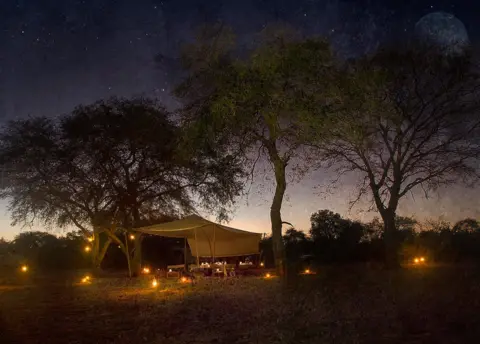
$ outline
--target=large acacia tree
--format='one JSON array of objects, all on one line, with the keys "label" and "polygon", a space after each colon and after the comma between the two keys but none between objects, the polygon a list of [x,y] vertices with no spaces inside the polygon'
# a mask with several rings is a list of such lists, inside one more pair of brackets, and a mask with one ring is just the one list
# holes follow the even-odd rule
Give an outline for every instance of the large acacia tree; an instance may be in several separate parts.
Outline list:
[{"label": "large acacia tree", "polygon": [[187,48],[184,60],[188,75],[175,92],[184,103],[183,116],[191,129],[191,138],[228,145],[231,150],[247,157],[265,158],[271,164],[275,178],[275,191],[271,205],[270,215],[275,264],[279,274],[285,273],[284,248],[282,237],[282,224],[281,209],[287,185],[287,174],[297,172],[307,166],[302,143],[297,134],[297,128],[305,112],[314,111],[321,112],[325,108],[312,108],[312,104],[318,105],[325,99],[332,70],[332,58],[328,44],[322,40],[304,39],[292,30],[284,26],[268,27],[258,35],[259,39],[256,47],[247,52],[236,44],[232,33],[220,25],[203,29],[196,42]]},{"label": "large acacia tree", "polygon": [[470,182],[478,178],[478,159],[480,155],[479,131],[480,127],[480,78],[472,59],[467,55],[452,57],[433,50],[410,49],[405,51],[385,50],[370,58],[350,63],[341,81],[342,94],[335,106],[340,107],[336,117],[331,117],[329,135],[326,137],[315,132],[315,128],[324,128],[325,118],[316,123],[314,118],[310,118],[309,126],[303,127],[309,129],[321,158],[337,168],[339,174],[354,172],[362,177],[358,196],[370,195],[373,203],[383,219],[387,261],[390,266],[398,266],[398,229],[395,222],[399,201],[415,189],[427,192],[461,181]]},{"label": "large acacia tree", "polygon": [[[4,189],[2,196],[9,199],[13,218],[16,222],[26,223],[36,218],[48,224],[54,223],[61,226],[74,224],[88,235],[93,229],[94,237],[93,245],[97,266],[111,241],[118,244],[127,257],[134,274],[140,270],[141,258],[141,235],[135,234],[134,248],[128,245],[127,234],[146,221],[154,221],[164,215],[190,213],[200,208],[224,214],[242,188],[239,179],[243,173],[236,158],[218,149],[214,151],[201,146],[184,148],[182,128],[171,121],[168,112],[155,102],[147,99],[121,99],[113,98],[86,106],[79,106],[72,113],[57,120],[44,118],[23,120],[10,123],[4,130],[1,137],[1,152],[2,162],[10,167],[10,181]],[[100,248],[100,233],[104,236],[104,245]],[[130,264],[132,252],[134,261]]]}]

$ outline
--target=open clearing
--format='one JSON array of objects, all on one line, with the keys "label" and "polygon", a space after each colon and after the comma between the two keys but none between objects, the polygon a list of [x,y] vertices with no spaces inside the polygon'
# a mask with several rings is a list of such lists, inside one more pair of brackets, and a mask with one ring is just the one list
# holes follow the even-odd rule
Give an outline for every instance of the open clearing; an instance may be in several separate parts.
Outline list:
[{"label": "open clearing", "polygon": [[162,280],[157,288],[151,288],[151,277],[134,280],[115,278],[94,279],[90,285],[79,285],[66,278],[45,279],[29,285],[0,285],[0,343],[251,343],[478,343],[480,339],[480,269],[461,267],[410,268],[395,272],[354,267],[321,268],[316,275],[302,276],[289,282],[287,287],[281,285],[279,279],[245,278],[234,280],[201,280],[195,286]]}]

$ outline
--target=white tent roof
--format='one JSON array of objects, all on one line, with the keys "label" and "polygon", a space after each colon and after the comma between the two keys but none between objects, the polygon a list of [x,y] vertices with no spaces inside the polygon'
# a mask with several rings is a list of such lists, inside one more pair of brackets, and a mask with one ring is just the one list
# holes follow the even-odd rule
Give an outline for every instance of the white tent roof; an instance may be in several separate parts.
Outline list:
[{"label": "white tent roof", "polygon": [[145,227],[137,228],[136,231],[143,233],[167,237],[186,238],[192,251],[192,255],[199,257],[223,257],[259,254],[259,243],[261,239],[261,234],[241,230],[229,227],[209,221],[197,215],[192,215],[183,219],[166,223]]}]

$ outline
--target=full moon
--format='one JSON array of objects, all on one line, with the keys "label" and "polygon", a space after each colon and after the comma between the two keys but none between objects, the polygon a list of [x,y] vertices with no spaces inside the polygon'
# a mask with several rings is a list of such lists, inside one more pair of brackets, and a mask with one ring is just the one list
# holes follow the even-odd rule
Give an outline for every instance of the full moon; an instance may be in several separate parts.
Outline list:
[{"label": "full moon", "polygon": [[470,43],[467,31],[463,23],[452,14],[441,12],[436,12],[425,15],[415,24],[415,34],[419,42],[428,46],[432,46],[444,49],[446,53],[455,55],[462,54],[470,44]]}]

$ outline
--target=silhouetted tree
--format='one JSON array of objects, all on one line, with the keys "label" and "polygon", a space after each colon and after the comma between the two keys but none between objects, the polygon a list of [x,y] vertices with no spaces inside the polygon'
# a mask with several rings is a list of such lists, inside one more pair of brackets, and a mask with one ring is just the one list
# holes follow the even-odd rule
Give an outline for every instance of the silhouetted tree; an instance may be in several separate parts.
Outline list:
[{"label": "silhouetted tree", "polygon": [[261,259],[264,263],[266,267],[270,268],[275,266],[275,263],[273,249],[272,236],[268,236],[264,238],[262,238],[262,239],[259,246],[260,246]]},{"label": "silhouetted tree", "polygon": [[291,171],[291,177],[299,176],[300,172],[309,165],[303,156],[302,143],[296,129],[305,111],[312,111],[313,98],[317,100],[315,111],[322,112],[319,108],[320,99],[326,99],[332,68],[332,59],[328,44],[319,40],[303,40],[291,29],[278,26],[269,26],[261,32],[259,45],[245,58],[239,58],[232,33],[220,25],[203,29],[196,43],[186,48],[185,65],[189,74],[177,89],[176,93],[184,103],[184,115],[187,121],[192,124],[191,137],[201,137],[213,143],[225,142],[231,146],[233,151],[239,152],[246,157],[263,156],[271,164],[275,178],[275,192],[272,202],[270,214],[275,265],[281,275],[284,271],[284,247],[282,239],[282,224],[281,209],[287,184],[287,171]]},{"label": "silhouetted tree", "polygon": [[284,233],[283,239],[285,246],[287,260],[290,262],[299,262],[302,256],[310,254],[311,248],[310,241],[307,237],[304,232],[293,229],[295,228],[290,228]]},{"label": "silhouetted tree", "polygon": [[[71,114],[58,119],[36,118],[11,122],[4,130],[0,138],[0,151],[1,163],[10,167],[10,181],[3,190],[2,197],[10,199],[10,208],[14,221],[25,224],[35,218],[49,224],[64,226],[74,224],[89,237],[92,228],[94,235],[93,245],[98,267],[110,243],[114,242],[126,255],[130,271],[140,272],[141,237],[136,234],[134,247],[130,247],[127,235],[143,220],[158,217],[163,214],[191,212],[200,207],[208,211],[217,210],[223,215],[241,188],[238,178],[242,175],[242,169],[234,157],[219,149],[207,150],[202,146],[185,148],[181,141],[183,137],[182,129],[173,123],[165,109],[151,100],[140,98],[128,100],[113,98],[86,106],[79,106]],[[107,237],[100,249],[100,233]],[[134,255],[133,266],[129,265],[132,250]]]},{"label": "silhouetted tree", "polygon": [[370,241],[382,239],[383,235],[384,224],[383,224],[382,220],[377,217],[374,217],[370,222],[365,224],[365,227],[363,240],[366,241]]},{"label": "silhouetted tree", "polygon": [[479,221],[476,220],[471,218],[468,218],[457,222],[453,227],[453,232],[458,233],[462,232],[465,233],[476,233],[474,232],[480,233],[480,225]]},{"label": "silhouetted tree", "polygon": [[[85,268],[90,265],[90,259],[83,253],[84,245],[83,235],[78,232],[69,233],[63,237],[58,237],[46,232],[35,231],[31,232],[25,232],[18,234],[9,245],[9,251],[20,257],[20,262],[27,264],[30,268],[45,271],[63,270]],[[18,268],[18,265],[13,268]]]},{"label": "silhouetted tree", "polygon": [[397,240],[400,244],[408,242],[413,243],[415,236],[415,228],[418,223],[414,218],[395,215],[395,224],[397,231]]},{"label": "silhouetted tree", "polygon": [[347,224],[347,221],[341,217],[341,215],[333,212],[329,210],[321,210],[313,214],[312,214],[310,219],[311,223],[310,234],[313,240],[325,239],[329,240],[338,239],[343,231]]},{"label": "silhouetted tree", "polygon": [[359,249],[359,245],[364,235],[364,226],[360,223],[344,219],[337,213],[327,210],[321,210],[311,215],[311,224],[310,235],[314,243],[315,253],[319,259],[331,262],[336,261],[354,261],[358,259]]},{"label": "silhouetted tree", "polygon": [[398,250],[397,229],[395,223],[396,212],[400,199],[416,188],[426,192],[458,181],[469,182],[476,180],[480,145],[478,134],[480,127],[480,99],[479,95],[480,81],[477,70],[468,56],[450,58],[436,52],[408,50],[401,52],[383,51],[371,58],[348,65],[347,71],[339,82],[343,89],[342,96],[331,102],[342,111],[328,121],[329,135],[316,133],[314,128],[318,127],[319,131],[326,126],[324,116],[315,122],[315,118],[309,119],[306,132],[310,132],[319,151],[319,156],[337,168],[340,175],[352,171],[360,172],[363,176],[357,200],[365,194],[370,195],[384,222],[384,234],[387,262],[390,267],[398,266]]}]

